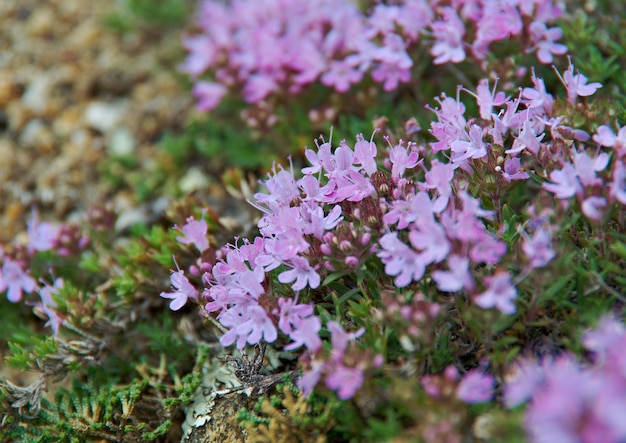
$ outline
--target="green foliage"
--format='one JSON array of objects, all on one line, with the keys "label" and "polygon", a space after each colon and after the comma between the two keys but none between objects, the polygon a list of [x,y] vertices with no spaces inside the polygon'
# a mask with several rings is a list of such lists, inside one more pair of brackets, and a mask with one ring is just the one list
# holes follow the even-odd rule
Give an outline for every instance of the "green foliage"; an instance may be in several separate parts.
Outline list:
[{"label": "green foliage", "polygon": [[183,24],[193,6],[192,2],[185,0],[163,0],[156,3],[148,0],[122,0],[117,2],[117,10],[107,15],[104,21],[107,26],[112,30],[122,33],[127,33],[135,31],[139,29],[150,27],[178,27]]}]

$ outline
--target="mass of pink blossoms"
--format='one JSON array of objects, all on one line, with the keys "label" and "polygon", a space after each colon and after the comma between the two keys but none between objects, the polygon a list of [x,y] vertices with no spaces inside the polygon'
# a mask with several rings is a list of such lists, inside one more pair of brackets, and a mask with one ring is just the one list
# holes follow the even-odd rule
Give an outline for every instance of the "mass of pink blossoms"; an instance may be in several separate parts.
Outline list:
[{"label": "mass of pink blossoms", "polygon": [[524,53],[535,53],[540,63],[551,64],[555,56],[567,53],[566,46],[558,42],[562,34],[561,29],[551,25],[564,11],[561,2],[550,0],[459,0],[450,2],[439,0],[406,0],[392,4],[379,3],[364,14],[353,0],[317,0],[302,2],[287,0],[234,0],[227,3],[215,0],[202,0],[196,19],[198,31],[185,36],[182,43],[189,53],[180,69],[195,80],[193,92],[200,110],[207,111],[216,107],[230,88],[240,91],[247,102],[257,103],[280,91],[296,94],[309,84],[318,82],[339,92],[345,92],[368,75],[388,92],[411,80],[414,50],[419,44],[428,46],[435,65],[461,62],[468,58],[478,61],[487,59],[492,43],[513,39],[522,44]]},{"label": "mass of pink blossoms", "polygon": [[89,238],[81,233],[78,227],[74,225],[58,225],[44,221],[40,221],[37,211],[33,210],[32,216],[27,223],[27,244],[14,243],[10,251],[5,251],[0,248],[0,293],[5,291],[9,301],[15,303],[20,302],[26,294],[39,293],[40,299],[34,303],[31,299],[27,303],[33,305],[36,313],[47,321],[46,325],[50,326],[56,336],[63,321],[62,316],[55,311],[56,303],[53,299],[53,295],[63,286],[63,279],[55,279],[53,286],[45,282],[41,282],[41,287],[30,273],[31,263],[38,252],[53,251],[61,257],[67,257],[83,250],[89,244]]},{"label": "mass of pink blossoms", "polygon": [[[515,314],[517,296],[516,277],[503,265],[508,259],[522,265],[521,276],[547,265],[557,255],[552,247],[553,223],[550,208],[528,207],[528,225],[512,249],[498,236],[502,228],[495,211],[484,208],[482,200],[471,194],[470,182],[488,174],[493,177],[500,193],[529,178],[526,167],[544,178],[543,195],[562,201],[563,205],[577,204],[590,221],[599,222],[624,195],[624,159],[619,136],[611,128],[603,126],[593,138],[585,132],[562,125],[563,117],[554,114],[554,97],[546,92],[543,81],[533,75],[533,87],[521,89],[517,97],[508,97],[481,80],[475,93],[459,87],[477,102],[480,116],[469,117],[461,100],[441,95],[430,131],[435,140],[428,146],[402,142],[382,148],[358,135],[353,146],[342,140],[336,148],[322,138],[316,149],[306,149],[305,156],[309,163],[297,176],[292,169],[275,168],[263,183],[268,192],[255,194],[252,204],[263,213],[258,225],[260,235],[252,240],[242,239],[221,249],[215,265],[204,264],[201,304],[207,315],[213,315],[226,330],[220,341],[225,346],[234,344],[239,348],[265,341],[289,350],[302,349],[301,359],[305,371],[299,385],[308,393],[321,378],[344,399],[353,395],[361,383],[363,371],[376,364],[378,356],[358,354],[351,345],[363,331],[346,332],[336,323],[323,324],[314,307],[328,295],[322,283],[332,272],[356,273],[373,260],[380,260],[391,283],[400,290],[430,277],[439,291],[464,297],[484,309],[496,309],[505,314]],[[578,80],[564,82],[569,102],[593,94],[600,84],[588,84],[571,63],[562,78]],[[176,300],[171,307],[178,310],[186,300],[198,299],[198,292],[180,271],[172,273],[174,292],[161,295]],[[193,243],[202,251],[204,226],[191,218],[180,230],[186,235],[178,239],[183,243]],[[323,349],[320,334],[325,327],[334,338],[338,334],[346,338],[329,353]],[[483,379],[477,375],[464,384],[468,399],[481,397],[471,395]],[[349,388],[336,380],[337,376],[354,381]],[[612,147],[619,155],[610,155],[603,147]]]},{"label": "mass of pink blossoms", "polygon": [[558,442],[569,443],[618,443],[626,440],[626,423],[624,419],[626,412],[626,357],[624,353],[626,346],[626,330],[621,322],[611,317],[603,319],[596,329],[586,332],[583,337],[583,345],[592,356],[590,364],[581,364],[575,356],[567,354],[538,361],[523,361],[517,366],[505,386],[504,401],[509,408],[529,401],[524,424],[533,442],[538,443]]}]

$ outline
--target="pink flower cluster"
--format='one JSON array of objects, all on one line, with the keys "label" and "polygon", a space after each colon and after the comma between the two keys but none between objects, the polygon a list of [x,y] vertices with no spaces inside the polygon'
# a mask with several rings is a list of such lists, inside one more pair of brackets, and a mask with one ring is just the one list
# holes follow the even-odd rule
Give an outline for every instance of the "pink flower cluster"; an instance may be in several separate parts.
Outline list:
[{"label": "pink flower cluster", "polygon": [[440,399],[453,397],[466,403],[472,404],[486,402],[490,401],[494,397],[495,380],[493,376],[478,368],[469,371],[461,377],[458,370],[453,366],[448,366],[441,374],[423,376],[421,382],[423,387],[428,396]]},{"label": "pink flower cluster", "polygon": [[[285,0],[236,0],[226,3],[216,0],[203,0],[196,18],[198,32],[184,37],[183,44],[189,53],[180,69],[196,81],[193,91],[199,109],[205,111],[215,108],[230,88],[241,90],[245,101],[255,104],[282,90],[294,95],[308,85],[317,81],[342,93],[362,81],[367,73],[388,92],[411,79],[413,49],[423,40],[430,48],[434,64],[458,63],[468,58],[486,60],[491,44],[517,37],[526,53],[536,52],[540,63],[552,63],[554,55],[566,54],[566,46],[558,42],[562,33],[559,27],[548,27],[563,11],[561,4],[552,0],[456,0],[451,2],[439,0],[407,0],[390,4],[379,3],[364,15],[352,0],[316,0],[304,2]],[[202,79],[205,73],[210,73],[209,80]]]},{"label": "pink flower cluster", "polygon": [[525,424],[533,442],[594,443],[598,442],[609,443],[623,442],[626,438],[626,423],[624,419],[626,412],[626,358],[623,351],[626,347],[626,330],[621,322],[612,318],[604,318],[596,329],[587,332],[583,337],[583,345],[593,356],[591,364],[581,364],[574,356],[567,354],[556,358],[539,361],[523,361],[505,386],[504,399],[506,405],[512,408],[528,400]]},{"label": "pink flower cluster", "polygon": [[33,210],[32,218],[27,222],[28,241],[26,245],[15,243],[10,252],[0,250],[0,292],[6,291],[8,300],[14,303],[19,302],[25,294],[36,292],[40,295],[41,300],[35,303],[27,302],[34,306],[37,314],[48,320],[46,325],[50,325],[56,337],[63,320],[62,316],[55,311],[56,303],[52,298],[63,285],[62,279],[56,279],[53,286],[45,283],[40,287],[37,282],[30,274],[29,268],[32,260],[37,252],[48,251],[53,251],[61,257],[67,257],[76,253],[85,248],[89,242],[89,238],[83,235],[77,226],[71,225],[56,225],[49,222],[40,221],[37,211]]},{"label": "pink flower cluster", "polygon": [[[255,194],[253,205],[264,214],[258,223],[259,235],[251,241],[244,239],[222,248],[213,264],[194,265],[194,270],[202,269],[203,291],[198,291],[179,270],[171,275],[175,292],[161,296],[178,300],[171,308],[178,309],[189,300],[200,299],[207,315],[213,315],[226,331],[220,341],[225,346],[236,344],[239,349],[263,341],[281,346],[286,350],[303,349],[302,360],[305,370],[301,386],[308,391],[324,375],[330,389],[342,389],[331,380],[339,373],[351,373],[350,379],[360,380],[358,374],[372,366],[375,359],[365,353],[360,357],[343,345],[326,353],[319,334],[325,327],[333,336],[340,333],[332,323],[324,325],[316,313],[314,304],[325,299],[328,290],[321,284],[331,272],[357,273],[376,259],[381,260],[389,284],[401,289],[431,278],[439,291],[464,296],[482,308],[513,314],[516,310],[516,278],[507,270],[509,262],[524,263],[521,276],[547,265],[553,259],[551,209],[530,207],[527,229],[510,251],[498,235],[503,226],[497,211],[485,209],[481,200],[471,195],[471,183],[489,178],[500,194],[530,177],[524,168],[534,168],[536,174],[547,179],[541,196],[567,199],[577,193],[559,192],[559,172],[563,165],[573,160],[574,178],[586,194],[580,209],[593,221],[597,215],[584,205],[588,198],[602,198],[607,204],[621,201],[624,180],[607,187],[603,186],[610,157],[596,147],[593,156],[585,149],[591,137],[585,132],[562,125],[562,117],[554,114],[554,98],[546,92],[543,81],[533,75],[533,87],[521,89],[518,97],[510,98],[490,87],[487,79],[480,82],[476,92],[467,91],[477,102],[480,116],[467,118],[462,101],[442,95],[430,130],[435,140],[427,147],[401,141],[380,152],[375,143],[358,135],[353,147],[342,141],[334,148],[322,138],[316,149],[304,150],[309,166],[302,168],[300,179],[291,169],[275,168],[264,183],[268,192]],[[178,240],[205,250],[206,225],[190,218]],[[586,83],[571,65],[563,78],[579,78],[575,83],[565,83],[569,97],[589,96]],[[607,127],[602,127],[594,139],[621,152],[621,140]],[[624,168],[622,159],[616,155],[612,167],[618,176]],[[355,389],[346,389],[339,396],[352,396]],[[409,316],[411,307],[405,306],[399,310]]]}]

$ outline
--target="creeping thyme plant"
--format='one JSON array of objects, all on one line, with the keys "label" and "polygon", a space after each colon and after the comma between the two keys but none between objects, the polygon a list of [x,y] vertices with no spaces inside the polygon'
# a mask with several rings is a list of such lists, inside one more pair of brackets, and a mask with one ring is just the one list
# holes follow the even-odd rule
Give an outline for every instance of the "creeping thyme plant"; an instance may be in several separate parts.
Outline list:
[{"label": "creeping thyme plant", "polygon": [[[620,73],[626,66],[625,17],[607,2],[582,5],[533,0],[409,0],[396,2],[204,0],[181,44],[189,53],[178,69],[191,77],[199,111],[206,112],[207,131],[198,131],[198,115],[186,134],[165,137],[163,149],[198,149],[178,156],[181,165],[209,152],[190,139],[216,137],[239,154],[236,135],[225,137],[215,122],[237,125],[242,140],[270,144],[286,130],[326,124],[325,132],[305,145],[277,146],[274,153],[289,153],[281,161],[248,170],[230,168],[222,179],[232,198],[249,206],[251,221],[233,230],[210,202],[197,194],[174,198],[159,223],[117,233],[114,210],[100,207],[88,211],[82,224],[44,222],[34,208],[24,237],[2,247],[0,289],[7,295],[3,316],[10,350],[6,364],[36,373],[29,386],[0,378],[2,433],[10,441],[212,441],[620,442],[626,440],[626,378],[624,374],[626,279],[626,83]],[[31,312],[46,322],[29,331],[12,323]],[[284,140],[299,140],[303,135],[293,133]]]}]

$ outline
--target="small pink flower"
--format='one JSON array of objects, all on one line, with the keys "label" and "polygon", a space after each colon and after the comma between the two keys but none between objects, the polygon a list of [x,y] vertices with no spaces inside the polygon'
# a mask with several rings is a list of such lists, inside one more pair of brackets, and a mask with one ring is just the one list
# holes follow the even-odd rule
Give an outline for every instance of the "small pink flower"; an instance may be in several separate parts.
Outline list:
[{"label": "small pink flower", "polygon": [[486,402],[492,399],[494,394],[495,379],[492,375],[483,373],[482,370],[474,369],[465,374],[457,388],[456,393],[458,398],[463,401],[469,404]]},{"label": "small pink flower", "polygon": [[487,290],[475,297],[474,302],[482,308],[487,309],[495,307],[505,314],[513,314],[516,310],[514,302],[517,296],[517,292],[515,287],[511,282],[511,278],[508,272],[500,272],[492,276],[486,278]]},{"label": "small pink flower", "polygon": [[207,236],[208,226],[205,220],[195,220],[193,216],[186,219],[186,224],[181,228],[176,227],[173,229],[178,229],[183,235],[176,238],[177,241],[184,244],[188,244],[193,243],[201,253],[209,248],[209,244]]},{"label": "small pink flower", "polygon": [[8,289],[7,294],[8,300],[15,303],[21,300],[23,292],[30,293],[34,291],[37,286],[35,280],[16,262],[7,259],[4,263],[0,272],[0,292],[3,292]]},{"label": "small pink flower", "polygon": [[204,112],[212,110],[218,105],[227,91],[226,87],[220,84],[212,82],[200,81],[194,86],[192,91],[193,95],[197,100],[196,106],[199,110]]},{"label": "small pink flower", "polygon": [[515,180],[524,180],[529,178],[529,174],[522,169],[520,159],[516,157],[505,160],[504,167],[502,173],[503,178],[508,182]]},{"label": "small pink flower", "polygon": [[362,386],[364,379],[363,371],[358,368],[344,366],[343,364],[339,364],[334,369],[326,378],[326,383],[327,387],[338,392],[337,393],[340,400],[347,400],[353,397],[361,386]]},{"label": "small pink flower", "polygon": [[170,278],[174,291],[170,293],[162,292],[159,296],[173,300],[170,304],[170,309],[176,311],[182,308],[190,298],[194,300],[198,299],[199,292],[189,281],[184,275],[184,271],[180,270],[178,271],[172,271]]},{"label": "small pink flower", "polygon": [[583,97],[593,95],[596,91],[598,89],[602,87],[602,83],[596,82],[587,84],[587,77],[579,73],[574,75],[574,67],[570,60],[569,68],[564,72],[562,78],[558,71],[556,72],[561,81],[566,88],[569,102],[574,105],[578,96]]},{"label": "small pink flower", "polygon": [[33,210],[31,218],[27,223],[28,231],[28,247],[29,251],[45,251],[50,250],[56,247],[58,243],[58,239],[60,231],[60,227],[56,226],[48,222],[40,222],[37,211]]}]

